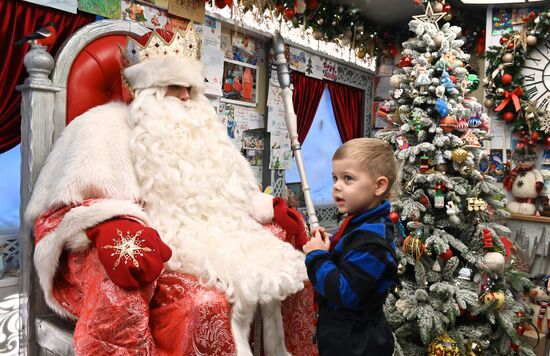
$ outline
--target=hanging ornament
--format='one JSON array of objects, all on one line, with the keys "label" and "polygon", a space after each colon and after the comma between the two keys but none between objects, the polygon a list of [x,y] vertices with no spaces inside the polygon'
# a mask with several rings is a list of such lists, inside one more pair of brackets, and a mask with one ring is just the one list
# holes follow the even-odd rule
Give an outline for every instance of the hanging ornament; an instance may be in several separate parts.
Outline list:
[{"label": "hanging ornament", "polygon": [[427,209],[431,208],[430,207],[430,202],[428,198],[425,194],[420,194],[419,198],[419,202]]},{"label": "hanging ornament", "polygon": [[482,120],[478,117],[470,117],[472,118],[468,119],[468,127],[472,128],[476,128],[482,125]]},{"label": "hanging ornament", "polygon": [[443,19],[446,21],[451,21],[452,19],[452,13],[446,13],[448,14],[444,15]]},{"label": "hanging ornament", "polygon": [[526,44],[529,46],[533,46],[537,44],[537,37],[533,35],[528,35],[526,39]]},{"label": "hanging ornament", "polygon": [[464,142],[465,140],[465,145],[462,147],[469,148],[480,148],[481,144],[479,143],[479,139],[475,133],[471,130],[468,129],[465,133],[461,138]]},{"label": "hanging ornament", "polygon": [[468,88],[470,91],[474,91],[478,88],[480,83],[479,78],[477,75],[473,74],[469,74],[467,77]]},{"label": "hanging ornament", "polygon": [[451,115],[450,115],[443,117],[439,122],[439,127],[441,127],[444,132],[449,133],[450,133],[455,130],[455,129],[457,125],[457,121],[455,117]]},{"label": "hanging ornament", "polygon": [[442,34],[439,33],[435,35],[433,39],[435,44],[437,48],[440,48],[445,38],[446,37]]},{"label": "hanging ornament", "polygon": [[436,108],[439,113],[442,117],[444,117],[448,115],[449,111],[448,103],[441,97],[437,99],[436,104]]},{"label": "hanging ornament", "polygon": [[494,302],[494,308],[498,310],[499,309],[504,305],[505,301],[505,294],[501,291],[487,291],[482,294],[482,295],[480,299],[481,302],[486,305],[493,304]]},{"label": "hanging ornament", "polygon": [[[443,5],[443,12],[448,13],[452,12],[451,11],[451,6],[450,4],[447,4]],[[458,37],[460,37],[459,35]]]},{"label": "hanging ornament", "polygon": [[512,53],[505,53],[502,57],[503,64],[504,63],[512,63],[514,59],[514,57]]},{"label": "hanging ornament", "polygon": [[404,274],[406,270],[406,266],[404,264],[400,263],[399,262],[397,269],[397,273],[398,275],[402,275]]},{"label": "hanging ornament", "polygon": [[216,7],[222,9],[227,5],[225,1],[226,0],[214,0],[214,3]]},{"label": "hanging ornament", "polygon": [[295,12],[294,7],[286,7],[283,12],[284,17],[288,19],[291,19],[295,14]]},{"label": "hanging ornament", "polygon": [[515,47],[515,45],[513,41],[509,41],[507,45],[507,47],[509,50],[513,50]]},{"label": "hanging ornament", "polygon": [[430,167],[430,158],[427,156],[421,156],[420,159],[420,165],[419,169],[420,173],[427,173]]},{"label": "hanging ornament", "polygon": [[478,341],[472,340],[468,340],[467,345],[467,352],[466,356],[481,356],[483,350],[481,345]]},{"label": "hanging ornament", "polygon": [[323,36],[322,32],[318,31],[319,30],[314,30],[312,33],[312,37],[316,40],[320,40],[324,37]]},{"label": "hanging ornament", "polygon": [[360,59],[366,58],[365,57],[367,52],[366,47],[362,46],[360,46],[360,47],[356,49],[356,57]]},{"label": "hanging ornament", "polygon": [[484,100],[484,106],[488,109],[489,109],[493,108],[495,104],[494,100],[488,98]]},{"label": "hanging ornament", "polygon": [[515,117],[514,113],[512,112],[505,112],[502,116],[502,117],[504,121],[509,123],[514,121]]},{"label": "hanging ornament", "polygon": [[503,85],[508,85],[512,83],[513,79],[512,75],[506,73],[501,76],[500,80]]},{"label": "hanging ornament", "polygon": [[506,37],[501,37],[499,41],[500,44],[503,45],[509,41],[510,40]]},{"label": "hanging ornament", "polygon": [[439,257],[444,261],[448,261],[452,256],[453,258],[453,253],[451,249],[450,248],[445,251],[445,252],[440,254]]},{"label": "hanging ornament", "polygon": [[516,328],[516,330],[518,334],[519,336],[520,334],[520,336],[524,334],[525,330],[525,328],[523,324],[519,323]]},{"label": "hanging ornament", "polygon": [[464,118],[461,118],[460,120],[459,118],[456,129],[461,132],[465,132],[468,129],[469,125],[468,121]]},{"label": "hanging ornament", "polygon": [[499,252],[488,252],[484,255],[483,260],[483,265],[486,270],[496,273],[502,273],[504,269],[505,263],[505,257]]},{"label": "hanging ornament", "polygon": [[445,207],[445,202],[443,193],[441,189],[436,189],[436,191],[434,197],[434,207],[437,208],[441,208]]},{"label": "hanging ornament", "polygon": [[436,259],[432,267],[432,271],[437,272],[441,272],[441,265],[438,260],[439,259]]},{"label": "hanging ornament", "polygon": [[460,164],[464,162],[468,157],[468,152],[465,150],[461,148],[456,148],[458,149],[453,150],[451,154],[451,157],[452,161],[458,164]]},{"label": "hanging ornament", "polygon": [[409,56],[405,56],[401,58],[399,66],[402,67],[402,68],[411,66],[412,62],[412,58]]},{"label": "hanging ornament", "polygon": [[450,200],[450,201],[447,202],[446,207],[446,212],[449,217],[450,222],[455,225],[459,225],[461,224],[461,220],[458,216],[459,210],[456,206],[454,202]]},{"label": "hanging ornament", "polygon": [[447,334],[444,334],[437,337],[430,343],[428,347],[428,351],[427,356],[461,356],[460,350],[456,342]]},{"label": "hanging ornament", "polygon": [[478,198],[470,197],[472,198],[467,198],[467,203],[468,203],[467,207],[468,211],[485,211],[487,208],[487,203],[483,200]]},{"label": "hanging ornament", "polygon": [[459,270],[458,277],[456,278],[469,281],[472,279],[473,270],[467,267],[464,267]]},{"label": "hanging ornament", "polygon": [[440,2],[435,2],[432,6],[434,13],[439,13],[443,12],[443,4]]},{"label": "hanging ornament", "polygon": [[415,236],[416,237],[414,237],[410,235],[406,237],[403,243],[403,252],[414,258],[418,261],[421,257],[423,254],[425,250],[425,246],[421,239]]},{"label": "hanging ornament", "polygon": [[397,212],[393,211],[391,212],[390,212],[389,216],[388,216],[391,221],[395,224],[398,223],[399,219],[399,214]]},{"label": "hanging ornament", "polygon": [[308,9],[313,10],[317,9],[318,5],[318,0],[308,0],[306,4]]},{"label": "hanging ornament", "polygon": [[324,24],[324,19],[322,18],[318,18],[317,20],[317,24],[321,26]]}]

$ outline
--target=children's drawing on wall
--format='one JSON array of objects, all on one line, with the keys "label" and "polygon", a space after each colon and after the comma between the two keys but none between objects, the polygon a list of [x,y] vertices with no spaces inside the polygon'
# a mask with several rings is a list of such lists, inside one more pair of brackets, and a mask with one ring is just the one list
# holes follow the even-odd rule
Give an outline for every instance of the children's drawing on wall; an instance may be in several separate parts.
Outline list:
[{"label": "children's drawing on wall", "polygon": [[[503,178],[510,169],[510,161],[505,162],[504,157],[504,153],[502,149],[491,149],[490,152],[489,162],[489,166],[487,172],[490,175],[496,178],[498,182],[502,182]],[[511,157],[511,150],[507,149],[506,151],[508,159]]]},{"label": "children's drawing on wall", "polygon": [[255,66],[244,63],[226,59],[224,63],[222,83],[222,92],[223,96],[222,101],[248,106],[256,106],[257,96],[257,67]]}]

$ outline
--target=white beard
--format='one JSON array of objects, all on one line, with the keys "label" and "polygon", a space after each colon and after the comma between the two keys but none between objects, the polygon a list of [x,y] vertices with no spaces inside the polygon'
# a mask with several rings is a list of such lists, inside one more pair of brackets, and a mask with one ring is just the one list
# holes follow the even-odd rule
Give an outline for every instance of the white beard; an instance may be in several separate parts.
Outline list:
[{"label": "white beard", "polygon": [[251,305],[281,300],[303,288],[303,281],[306,277],[303,254],[297,251],[289,244],[282,242],[250,217],[250,197],[258,188],[248,163],[233,146],[224,130],[221,122],[205,98],[200,97],[184,103],[174,97],[163,97],[162,89],[148,89],[140,92],[130,109],[130,125],[132,129],[130,147],[146,212],[165,243],[171,247],[173,255],[166,267],[170,270],[193,274],[206,286],[215,286],[225,292],[230,302],[234,304],[234,312],[238,313],[241,305]]}]

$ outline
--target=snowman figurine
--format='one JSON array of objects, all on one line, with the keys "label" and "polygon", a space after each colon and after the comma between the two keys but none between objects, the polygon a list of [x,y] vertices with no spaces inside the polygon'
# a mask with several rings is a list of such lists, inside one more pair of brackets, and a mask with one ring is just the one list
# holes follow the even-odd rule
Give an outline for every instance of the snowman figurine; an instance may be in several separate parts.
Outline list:
[{"label": "snowman figurine", "polygon": [[544,180],[542,174],[536,167],[537,158],[533,146],[529,144],[526,140],[522,140],[517,144],[513,155],[513,159],[516,165],[514,169],[510,172],[503,182],[506,189],[511,192],[515,199],[506,206],[511,213],[525,215],[541,215],[537,208],[537,199],[544,185]]}]

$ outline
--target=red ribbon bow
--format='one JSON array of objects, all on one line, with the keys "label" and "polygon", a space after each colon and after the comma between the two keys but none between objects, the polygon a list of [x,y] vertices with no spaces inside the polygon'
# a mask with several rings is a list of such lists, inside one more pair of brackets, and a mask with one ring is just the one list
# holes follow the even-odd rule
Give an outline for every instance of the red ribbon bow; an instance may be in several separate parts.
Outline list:
[{"label": "red ribbon bow", "polygon": [[505,98],[497,108],[495,108],[495,111],[500,111],[509,103],[510,99],[513,101],[516,112],[520,110],[521,106],[520,105],[519,96],[523,95],[523,91],[521,87],[517,86],[512,92],[506,91],[503,92]]}]

